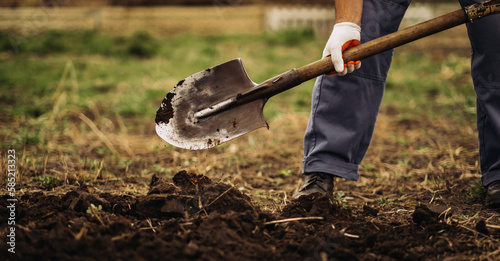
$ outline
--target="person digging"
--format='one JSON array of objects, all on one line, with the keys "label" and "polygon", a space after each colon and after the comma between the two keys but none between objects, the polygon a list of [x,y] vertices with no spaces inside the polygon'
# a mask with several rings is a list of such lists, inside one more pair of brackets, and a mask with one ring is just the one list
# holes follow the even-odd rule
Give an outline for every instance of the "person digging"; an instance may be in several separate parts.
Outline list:
[{"label": "person digging", "polygon": [[[331,195],[334,189],[334,178],[357,180],[359,176],[358,169],[370,143],[384,91],[385,84],[392,57],[392,49],[363,60],[363,68],[359,60],[345,64],[341,53],[349,48],[396,31],[411,0],[335,0],[336,23],[323,52],[323,57],[331,55],[331,59],[337,73],[333,75],[322,75],[316,79],[312,99],[312,108],[304,139],[304,150],[303,167],[304,183],[294,195],[293,199],[314,193]],[[486,206],[494,208],[500,207],[500,50],[498,46],[500,39],[500,15],[493,15],[474,22],[466,24],[472,49],[471,58],[471,71],[477,102],[477,123],[482,185],[487,188]],[[478,2],[473,0],[458,0],[463,7]]]}]

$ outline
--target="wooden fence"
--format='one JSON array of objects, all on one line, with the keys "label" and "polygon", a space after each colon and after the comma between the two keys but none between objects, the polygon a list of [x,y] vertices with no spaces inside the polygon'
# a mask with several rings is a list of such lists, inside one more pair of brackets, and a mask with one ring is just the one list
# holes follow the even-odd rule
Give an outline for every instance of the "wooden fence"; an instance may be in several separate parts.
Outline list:
[{"label": "wooden fence", "polygon": [[[13,9],[9,8],[0,8],[0,30],[12,32],[21,35],[32,35],[49,29],[70,30],[95,30],[115,35],[126,35],[138,30],[146,30],[157,36],[165,37],[173,34],[186,33],[206,34],[235,33],[259,33],[263,31],[268,31],[307,27],[314,29],[319,35],[329,35],[334,22],[334,11],[332,7],[282,6],[250,5],[230,6],[214,6],[194,7],[171,6],[167,7],[64,7],[40,8],[26,7]],[[403,23],[404,27],[459,8],[458,4],[448,4],[430,5],[417,4],[411,6],[406,15]]]},{"label": "wooden fence", "polygon": [[0,30],[14,32],[22,35],[38,33],[49,29],[66,30],[95,30],[116,35],[126,35],[139,30],[146,30],[158,36],[165,36],[182,33],[214,34],[223,32],[228,33],[256,33],[262,30],[262,21],[263,11],[262,7],[255,6],[227,7],[212,6],[208,7],[106,7],[98,8],[76,7],[40,8],[20,8],[14,9],[0,8]]}]

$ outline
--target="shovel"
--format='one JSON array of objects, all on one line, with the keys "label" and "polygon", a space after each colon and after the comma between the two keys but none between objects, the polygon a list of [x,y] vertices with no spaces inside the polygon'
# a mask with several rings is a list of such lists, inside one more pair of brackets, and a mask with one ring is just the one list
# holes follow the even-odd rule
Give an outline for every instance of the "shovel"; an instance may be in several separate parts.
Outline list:
[{"label": "shovel", "polygon": [[[292,69],[260,84],[256,84],[250,80],[240,58],[216,66],[194,74],[179,82],[166,96],[156,114],[156,131],[159,136],[170,144],[181,148],[195,150],[208,149],[262,127],[269,127],[263,115],[263,108],[268,99],[273,96],[318,76],[335,71],[330,57],[326,57],[322,59],[296,69]],[[349,49],[343,53],[344,62],[360,60],[464,23],[471,22],[488,15],[500,12],[500,0],[490,0],[472,5],[365,43]]]}]

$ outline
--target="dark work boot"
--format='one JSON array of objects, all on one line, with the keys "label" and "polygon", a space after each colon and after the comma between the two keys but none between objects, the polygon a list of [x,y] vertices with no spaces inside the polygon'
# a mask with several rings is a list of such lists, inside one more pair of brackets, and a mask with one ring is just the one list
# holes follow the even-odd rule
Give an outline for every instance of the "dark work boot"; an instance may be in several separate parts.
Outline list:
[{"label": "dark work boot", "polygon": [[492,208],[500,208],[500,181],[495,181],[488,186],[487,191],[486,202],[486,206]]},{"label": "dark work boot", "polygon": [[297,199],[301,196],[319,192],[320,193],[329,196],[332,194],[334,187],[334,175],[318,172],[312,173],[305,173],[305,178],[304,183],[299,189],[292,197],[292,199]]}]

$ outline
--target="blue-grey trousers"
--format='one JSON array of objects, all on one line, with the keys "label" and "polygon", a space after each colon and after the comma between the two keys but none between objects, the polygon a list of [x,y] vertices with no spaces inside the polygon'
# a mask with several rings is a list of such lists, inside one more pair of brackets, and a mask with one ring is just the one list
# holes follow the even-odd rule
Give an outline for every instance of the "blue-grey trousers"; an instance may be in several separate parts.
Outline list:
[{"label": "blue-grey trousers", "polygon": [[[385,82],[392,58],[392,50],[363,60],[361,69],[345,76],[321,76],[317,78],[313,92],[311,113],[304,139],[303,173],[324,172],[351,180],[357,180],[359,176],[358,169],[370,143],[384,92]],[[484,187],[500,179],[500,35],[500,14],[486,17],[466,25],[472,48],[471,57],[471,72],[477,99],[477,122],[482,179]],[[361,42],[365,42],[396,31],[411,0],[364,0],[362,23]],[[473,4],[474,0],[459,0],[463,6]]]}]

